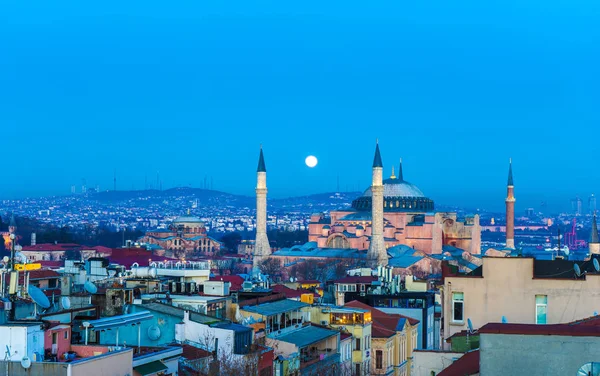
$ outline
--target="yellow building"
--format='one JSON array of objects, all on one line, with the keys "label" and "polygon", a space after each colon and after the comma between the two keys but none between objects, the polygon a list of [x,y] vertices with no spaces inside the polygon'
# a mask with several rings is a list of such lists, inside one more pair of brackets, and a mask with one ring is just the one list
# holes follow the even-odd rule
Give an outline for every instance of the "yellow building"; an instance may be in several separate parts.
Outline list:
[{"label": "yellow building", "polygon": [[346,304],[345,307],[367,310],[371,312],[372,322],[372,347],[368,356],[370,359],[370,374],[379,375],[410,376],[412,357],[413,350],[417,347],[417,338],[419,321],[408,317],[397,314],[389,314],[376,309],[358,301],[353,301]]},{"label": "yellow building", "polygon": [[353,339],[344,344],[340,350],[342,364],[343,368],[349,371],[348,373],[362,375],[369,375],[371,356],[370,358],[372,327],[371,311],[357,308],[346,307],[314,306],[310,311],[311,322],[317,324],[331,327],[352,335]]}]

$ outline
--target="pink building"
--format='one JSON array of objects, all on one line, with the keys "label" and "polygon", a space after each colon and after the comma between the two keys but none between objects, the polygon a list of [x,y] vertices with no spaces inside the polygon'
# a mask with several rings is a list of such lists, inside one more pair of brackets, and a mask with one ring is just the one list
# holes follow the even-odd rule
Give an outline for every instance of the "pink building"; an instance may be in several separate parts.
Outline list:
[{"label": "pink building", "polygon": [[51,328],[47,329],[44,335],[44,345],[45,353],[55,355],[60,360],[64,360],[64,354],[71,351],[71,328],[69,325],[59,324],[51,324]]},{"label": "pink building", "polygon": [[[434,212],[434,201],[427,198],[419,188],[403,179],[401,164],[399,176],[395,175],[393,169],[390,178],[384,180],[384,237],[386,248],[403,244],[428,254],[441,254],[443,245],[448,245],[462,249],[474,254],[479,254],[481,244],[480,235],[481,231],[478,214],[460,220],[454,212]],[[363,195],[353,201],[351,208],[332,211],[328,217],[323,214],[312,214],[309,225],[309,241],[314,242],[321,248],[350,249],[367,250],[370,245],[372,217],[372,188],[368,188]]]}]

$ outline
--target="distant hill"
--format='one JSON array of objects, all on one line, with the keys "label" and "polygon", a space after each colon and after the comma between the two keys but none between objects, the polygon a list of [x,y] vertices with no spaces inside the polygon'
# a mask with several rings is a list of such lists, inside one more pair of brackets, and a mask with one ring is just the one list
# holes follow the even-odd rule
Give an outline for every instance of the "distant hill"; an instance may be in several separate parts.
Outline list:
[{"label": "distant hill", "polygon": [[[88,199],[103,203],[117,204],[121,203],[126,204],[138,201],[142,201],[146,204],[160,203],[164,201],[189,201],[198,200],[198,205],[204,206],[211,205],[218,205],[242,208],[246,207],[251,208],[255,207],[255,197],[251,196],[237,195],[219,191],[197,188],[183,187],[161,190],[106,191],[87,195]],[[329,192],[302,196],[283,198],[270,198],[268,201],[270,209],[307,212],[328,210],[349,206],[353,199],[361,195],[361,192],[351,192],[335,193]]]}]

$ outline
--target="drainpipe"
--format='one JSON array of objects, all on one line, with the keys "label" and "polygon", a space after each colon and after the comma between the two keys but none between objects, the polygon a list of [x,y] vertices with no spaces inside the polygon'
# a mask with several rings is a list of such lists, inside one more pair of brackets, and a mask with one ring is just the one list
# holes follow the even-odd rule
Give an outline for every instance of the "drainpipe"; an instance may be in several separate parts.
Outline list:
[{"label": "drainpipe", "polygon": [[117,327],[116,330],[116,347],[120,346],[119,345],[119,327]]},{"label": "drainpipe", "polygon": [[138,353],[140,353],[141,339],[141,323],[138,323]]}]

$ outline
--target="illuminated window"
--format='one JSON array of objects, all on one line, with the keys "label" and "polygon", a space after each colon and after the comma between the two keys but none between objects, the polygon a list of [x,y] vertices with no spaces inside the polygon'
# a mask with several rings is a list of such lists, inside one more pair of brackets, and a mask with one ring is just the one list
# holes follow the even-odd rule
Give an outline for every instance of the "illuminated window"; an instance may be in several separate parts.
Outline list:
[{"label": "illuminated window", "polygon": [[547,295],[536,295],[536,324],[546,324],[547,322]]}]

